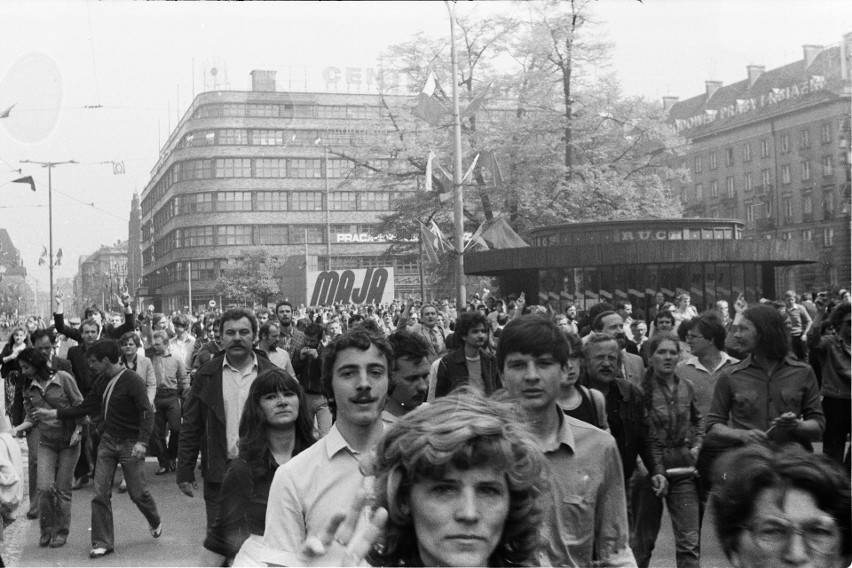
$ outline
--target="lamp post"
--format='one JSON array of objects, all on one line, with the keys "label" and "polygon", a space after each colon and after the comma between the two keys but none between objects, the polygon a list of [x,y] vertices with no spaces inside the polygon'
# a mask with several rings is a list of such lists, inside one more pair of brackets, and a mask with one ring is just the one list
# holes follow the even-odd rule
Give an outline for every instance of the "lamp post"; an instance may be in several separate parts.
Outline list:
[{"label": "lamp post", "polygon": [[49,264],[50,296],[48,300],[49,306],[54,297],[54,277],[53,242],[52,217],[52,170],[55,166],[67,164],[77,164],[77,160],[72,160],[53,162],[49,162],[26,160],[22,160],[19,162],[39,165],[48,169],[49,226]]}]

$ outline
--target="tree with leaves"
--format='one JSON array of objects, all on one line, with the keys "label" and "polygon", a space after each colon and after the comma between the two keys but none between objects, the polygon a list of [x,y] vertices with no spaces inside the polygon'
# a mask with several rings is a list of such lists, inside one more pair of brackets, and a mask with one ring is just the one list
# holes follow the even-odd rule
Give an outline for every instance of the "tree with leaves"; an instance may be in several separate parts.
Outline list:
[{"label": "tree with leaves", "polygon": [[216,285],[216,292],[226,298],[236,301],[241,300],[248,304],[260,304],[265,307],[280,291],[278,280],[275,275],[277,264],[266,249],[259,248],[255,249],[243,249],[241,258],[229,259],[228,265],[221,270],[219,279]]}]

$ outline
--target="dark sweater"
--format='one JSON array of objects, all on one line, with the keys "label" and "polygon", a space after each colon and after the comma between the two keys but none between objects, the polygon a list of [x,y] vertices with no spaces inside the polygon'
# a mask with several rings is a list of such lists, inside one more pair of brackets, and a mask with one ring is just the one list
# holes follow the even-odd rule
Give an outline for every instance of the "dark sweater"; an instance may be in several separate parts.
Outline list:
[{"label": "dark sweater", "polygon": [[[153,426],[154,414],[147,396],[146,384],[143,378],[134,372],[124,368],[114,387],[109,402],[109,409],[106,419],[102,425],[103,433],[115,439],[134,439],[147,447]],[[100,376],[94,383],[91,390],[85,397],[81,405],[57,410],[58,418],[76,418],[81,416],[102,417],[103,396],[112,376],[106,377]]]}]

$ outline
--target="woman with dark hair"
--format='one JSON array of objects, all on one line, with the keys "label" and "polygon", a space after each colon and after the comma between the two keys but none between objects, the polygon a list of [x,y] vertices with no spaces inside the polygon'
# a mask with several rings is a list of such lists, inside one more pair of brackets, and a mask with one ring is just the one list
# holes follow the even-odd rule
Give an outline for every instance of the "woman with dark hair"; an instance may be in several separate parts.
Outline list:
[{"label": "woman with dark hair", "polygon": [[796,446],[790,446],[777,453],[761,445],[751,445],[728,453],[716,464],[714,484],[714,511],[716,531],[723,550],[730,561],[736,568],[773,568],[786,567],[845,568],[852,562],[852,511],[849,479],[840,465],[823,455],[813,455]]},{"label": "woman with dark hair", "polygon": [[536,566],[543,516],[542,501],[549,491],[544,455],[515,415],[512,405],[484,398],[477,390],[464,387],[408,414],[390,428],[377,446],[372,459],[362,464],[363,474],[374,477],[371,500],[365,495],[355,496],[347,514],[335,515],[321,535],[309,535],[302,547],[303,565],[362,566],[365,555],[372,566]]},{"label": "woman with dark hair", "polygon": [[2,366],[0,366],[0,373],[4,381],[4,413],[11,415],[11,409],[14,399],[15,385],[21,375],[21,371],[18,360],[20,353],[25,349],[31,347],[29,336],[26,328],[22,326],[16,326],[12,331],[7,342],[0,353],[0,362],[2,362]]},{"label": "woman with dark hair", "polygon": [[29,382],[22,390],[27,417],[23,423],[13,429],[13,435],[25,431],[34,426],[39,428],[38,467],[39,517],[41,533],[38,546],[56,548],[66,545],[70,522],[73,474],[81,449],[79,444],[83,424],[89,420],[85,417],[77,419],[36,419],[33,411],[40,408],[57,409],[81,405],[83,398],[74,379],[68,372],[51,370],[42,354],[32,348],[27,348],[17,355],[23,377]]},{"label": "woman with dark hair", "polygon": [[821,439],[825,424],[816,377],[811,367],[794,356],[789,356],[789,342],[783,318],[776,308],[764,305],[754,305],[736,316],[734,334],[737,350],[748,355],[744,360],[726,368],[716,383],[707,422],[707,432],[729,448],[753,442],[783,444],[796,442],[811,450],[811,443]]},{"label": "woman with dark hair", "polygon": [[675,334],[660,332],[649,340],[650,366],[642,380],[645,406],[656,436],[664,445],[663,461],[669,486],[664,494],[654,490],[648,474],[635,476],[630,492],[633,515],[631,544],[639,568],[648,568],[661,523],[664,499],[671,518],[676,548],[676,563],[679,568],[697,568],[700,564],[699,511],[698,491],[695,479],[695,465],[701,448],[704,431],[704,419],[698,409],[694,385],[688,380],[677,376],[676,369],[680,354],[680,342]]},{"label": "woman with dark hair", "polygon": [[239,456],[229,463],[221,488],[221,505],[219,513],[208,531],[199,566],[265,566],[259,559],[270,487],[277,468],[314,443],[315,437],[304,392],[297,380],[281,369],[272,369],[260,374],[252,384],[239,424]]}]

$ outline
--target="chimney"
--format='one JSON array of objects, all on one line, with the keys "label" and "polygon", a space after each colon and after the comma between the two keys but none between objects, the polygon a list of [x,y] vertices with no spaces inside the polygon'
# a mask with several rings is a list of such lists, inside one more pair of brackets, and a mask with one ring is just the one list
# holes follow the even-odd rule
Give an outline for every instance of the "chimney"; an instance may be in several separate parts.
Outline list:
[{"label": "chimney", "polygon": [[721,81],[705,81],[707,99],[709,100],[718,89],[722,86],[723,82]]},{"label": "chimney", "polygon": [[259,92],[276,92],[276,71],[264,70],[251,70],[252,82],[252,91]]},{"label": "chimney", "polygon": [[679,97],[675,96],[664,96],[662,99],[663,104],[664,112],[668,112],[679,100]]},{"label": "chimney", "polygon": [[816,45],[803,45],[803,52],[805,64],[805,69],[809,68],[818,54],[824,49],[824,46]]},{"label": "chimney", "polygon": [[759,65],[748,65],[747,68],[748,83],[748,87],[751,88],[757,80],[765,71],[765,66]]}]

